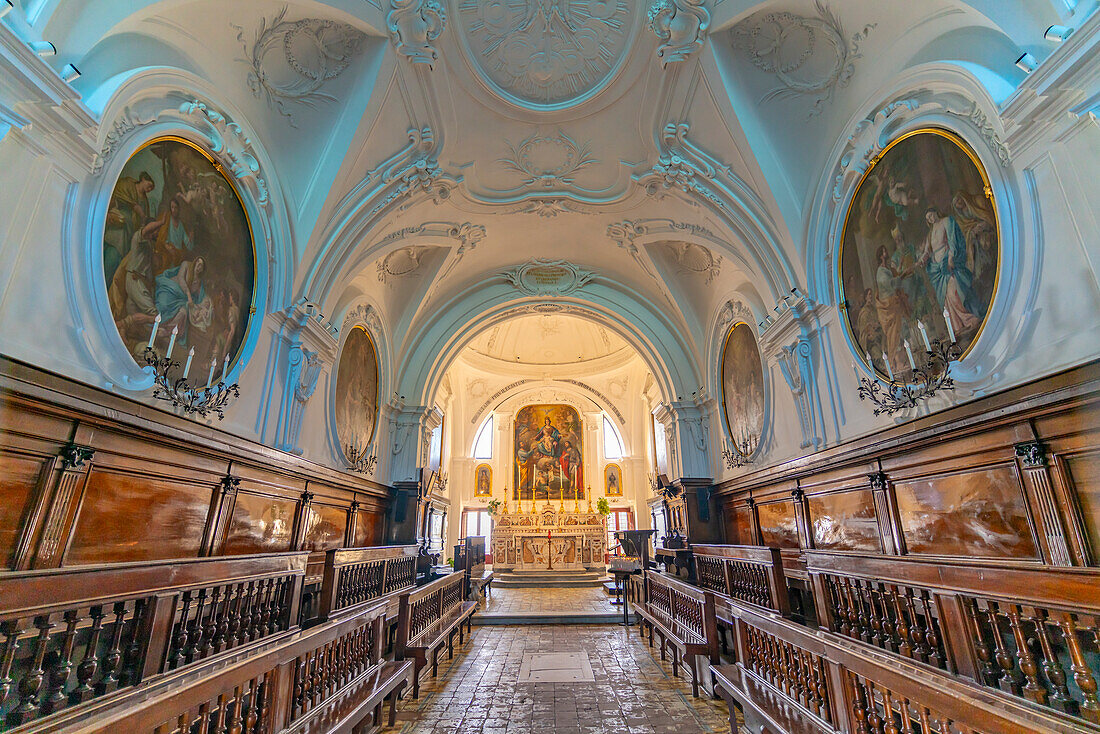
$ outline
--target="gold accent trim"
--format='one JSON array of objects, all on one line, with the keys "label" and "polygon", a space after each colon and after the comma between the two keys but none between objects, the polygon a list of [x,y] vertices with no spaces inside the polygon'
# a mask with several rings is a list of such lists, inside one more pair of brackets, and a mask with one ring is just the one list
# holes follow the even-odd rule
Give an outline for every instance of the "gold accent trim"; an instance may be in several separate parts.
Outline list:
[{"label": "gold accent trim", "polygon": [[[487,463],[481,463],[475,467],[474,474],[475,481],[474,492],[474,497],[492,497],[493,495],[492,483],[493,477],[493,470],[491,465]],[[483,468],[487,469],[489,473],[489,490],[487,494],[483,494],[479,493],[477,480],[478,476]],[[507,490],[505,490],[505,495],[507,495]],[[504,501],[507,502],[507,497]]]},{"label": "gold accent trim", "polygon": [[[759,342],[756,334],[749,323],[744,320],[738,320],[730,327],[723,342],[720,365],[719,382],[722,397],[721,408],[727,430],[727,434],[730,438],[735,452],[747,459],[752,458],[741,453],[740,448],[736,444],[727,408],[725,379],[724,381],[726,356],[728,349],[728,343],[733,333],[738,326],[746,326],[756,348],[758,358],[761,362],[762,388],[762,399],[766,399],[766,387],[763,383],[764,361],[761,357]],[[761,425],[761,434],[766,426]]]},{"label": "gold accent trim", "polygon": [[[847,238],[848,227],[853,208],[863,186],[877,164],[897,145],[919,135],[930,134],[946,139],[960,149],[976,168],[983,182],[983,192],[988,198],[992,205],[997,237],[997,257],[993,288],[985,316],[966,349],[962,353],[959,360],[964,360],[980,339],[988,322],[999,293],[999,284],[1003,254],[1003,239],[999,213],[990,178],[985,167],[972,148],[959,134],[943,128],[926,127],[909,131],[894,139],[875,156],[857,184],[845,212],[834,270],[840,303],[847,304],[842,274],[844,248]],[[885,378],[886,374],[873,365],[866,365],[865,355],[858,353],[861,346],[856,338],[850,319],[850,310],[845,307],[838,310],[843,314],[842,320],[851,344],[855,346],[856,358],[876,374]]]},{"label": "gold accent trim", "polygon": [[[119,177],[135,156],[148,148],[161,142],[175,142],[191,148],[205,158],[222,177],[236,198],[246,221],[246,225],[253,256],[253,277],[248,312],[250,317],[256,313],[255,301],[257,285],[260,281],[259,275],[259,259],[256,249],[256,237],[248,209],[240,192],[224,169],[220,161],[198,143],[179,135],[168,134],[157,136],[145,142],[132,152],[120,170]],[[244,336],[237,351],[230,360],[230,371],[234,368],[243,355],[244,350],[249,340],[249,333],[253,326],[253,319],[248,318],[244,331]],[[118,184],[117,177],[111,188],[112,197]],[[100,242],[101,254],[104,243]],[[109,288],[108,284],[104,281],[104,287]]]}]

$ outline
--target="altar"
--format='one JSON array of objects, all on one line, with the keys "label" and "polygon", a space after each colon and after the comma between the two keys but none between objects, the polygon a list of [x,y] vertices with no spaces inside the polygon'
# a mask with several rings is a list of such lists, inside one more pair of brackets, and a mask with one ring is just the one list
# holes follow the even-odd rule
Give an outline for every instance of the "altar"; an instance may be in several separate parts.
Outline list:
[{"label": "altar", "polygon": [[606,536],[606,518],[599,513],[559,510],[549,506],[533,512],[504,512],[497,517],[492,532],[493,572],[506,573],[573,573],[605,570]]}]

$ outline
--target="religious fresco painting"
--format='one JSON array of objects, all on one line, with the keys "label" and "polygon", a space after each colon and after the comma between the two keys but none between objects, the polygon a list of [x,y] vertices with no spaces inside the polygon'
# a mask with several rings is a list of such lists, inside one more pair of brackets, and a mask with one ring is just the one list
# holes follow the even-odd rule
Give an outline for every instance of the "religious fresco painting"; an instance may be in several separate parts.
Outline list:
[{"label": "religious fresco painting", "polygon": [[1038,552],[1028,514],[1022,486],[1014,463],[980,470],[940,476],[922,480],[899,482],[894,485],[905,543],[908,553],[974,557],[1037,558]]},{"label": "religious fresco painting", "polygon": [[517,413],[514,430],[514,498],[518,500],[538,500],[585,499],[582,446],[582,423],[577,410],[566,404],[527,405]]},{"label": "religious fresco painting", "polygon": [[353,454],[361,453],[368,447],[373,439],[377,422],[379,374],[377,356],[373,342],[367,331],[361,326],[355,326],[349,334],[342,348],[337,369],[335,393],[335,416],[338,440],[344,453],[351,460]]},{"label": "religious fresco painting", "polygon": [[789,500],[757,505],[757,511],[762,545],[783,548],[800,548],[794,506]]},{"label": "religious fresco painting", "polygon": [[606,465],[604,474],[605,486],[605,495],[611,497],[623,497],[622,476],[622,470],[616,463]]},{"label": "religious fresco painting", "polygon": [[492,496],[492,469],[490,465],[486,464],[480,464],[475,470],[475,497],[488,497]]},{"label": "religious fresco painting", "polygon": [[193,347],[196,380],[206,376],[212,363],[223,369],[236,360],[243,344],[253,303],[256,262],[249,221],[238,194],[213,160],[196,146],[179,138],[159,138],[139,150],[126,162],[112,192],[105,223],[103,247],[104,276],[114,323],[127,349],[139,364],[159,314],[154,346],[160,354],[165,355],[176,331],[172,357],[182,362]]},{"label": "religious fresco painting", "polygon": [[746,322],[737,322],[727,336],[722,358],[722,398],[727,427],[738,452],[750,457],[755,451],[763,431],[765,410],[763,370],[759,351],[754,333]]},{"label": "religious fresco painting", "polygon": [[882,375],[903,378],[912,372],[911,365],[922,366],[929,341],[954,337],[964,354],[977,338],[994,298],[999,269],[1000,247],[996,210],[988,177],[975,155],[960,138],[940,130],[922,130],[902,137],[888,146],[857,188],[844,225],[839,266],[844,307],[850,333],[860,355]]},{"label": "religious fresco painting", "polygon": [[862,489],[811,496],[807,498],[814,548],[824,550],[881,552],[880,536],[872,491]]}]

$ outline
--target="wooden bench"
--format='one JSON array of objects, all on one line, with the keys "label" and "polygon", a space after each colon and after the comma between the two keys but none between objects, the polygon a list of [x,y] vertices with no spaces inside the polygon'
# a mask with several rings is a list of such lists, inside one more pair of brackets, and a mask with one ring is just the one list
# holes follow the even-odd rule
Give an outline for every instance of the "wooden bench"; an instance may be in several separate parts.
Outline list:
[{"label": "wooden bench", "polygon": [[397,595],[413,587],[418,550],[416,545],[399,545],[327,550],[325,558],[317,621],[335,618],[366,604],[372,604],[379,600],[386,600],[388,617],[397,618]]},{"label": "wooden bench", "polygon": [[438,674],[438,654],[446,643],[449,659],[453,659],[455,634],[459,635],[459,645],[464,643],[466,634],[471,634],[471,620],[476,608],[476,603],[464,599],[466,579],[464,573],[454,573],[438,579],[420,588],[403,593],[400,599],[395,656],[399,661],[411,657],[415,662],[413,681],[413,697],[418,699],[420,671],[431,661],[433,678]]},{"label": "wooden bench", "polygon": [[652,648],[655,634],[660,638],[661,659],[666,660],[667,651],[671,649],[674,677],[679,677],[680,668],[684,667],[692,676],[692,697],[698,697],[701,677],[705,669],[700,669],[698,657],[706,657],[712,665],[719,662],[717,625],[713,592],[700,590],[664,574],[648,571],[640,578],[641,588],[635,594],[635,610],[643,637],[648,627],[648,641]]},{"label": "wooden bench", "polygon": [[[738,734],[739,728],[736,717],[736,707],[740,707],[745,713],[746,723],[764,724],[769,732],[791,734],[834,734],[835,730],[823,724],[815,718],[806,717],[803,711],[775,691],[761,684],[754,678],[742,675],[742,669],[736,665],[719,665],[710,667],[714,686],[714,692],[726,702],[729,709],[731,734]],[[758,730],[747,725],[746,730],[753,731]]]}]

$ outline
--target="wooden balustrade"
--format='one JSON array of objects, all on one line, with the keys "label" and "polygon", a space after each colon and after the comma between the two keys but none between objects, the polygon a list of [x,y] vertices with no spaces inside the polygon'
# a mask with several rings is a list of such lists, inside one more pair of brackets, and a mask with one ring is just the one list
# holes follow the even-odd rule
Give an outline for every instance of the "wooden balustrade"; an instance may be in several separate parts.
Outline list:
[{"label": "wooden balustrade", "polygon": [[759,606],[779,612],[785,616],[789,616],[789,603],[782,556],[779,549],[757,546],[707,545],[693,545],[697,581],[702,587],[725,595],[742,602]]},{"label": "wooden balustrade", "polygon": [[807,552],[807,565],[819,603],[818,614],[825,629],[964,677],[983,685],[1093,724],[1100,724],[1100,701],[1097,696],[1100,673],[1100,569],[1032,567],[971,562],[948,563],[910,558],[890,558]]},{"label": "wooden balustrade", "polygon": [[664,574],[647,571],[636,582],[632,579],[635,612],[638,617],[643,635],[648,626],[650,646],[654,645],[654,635],[660,637],[661,660],[665,660],[668,647],[672,650],[674,676],[678,676],[682,664],[691,674],[693,695],[697,697],[701,679],[697,658],[702,655],[713,663],[718,661],[718,634],[714,593],[698,589]]},{"label": "wooden balustrade", "polygon": [[453,636],[458,633],[461,644],[464,640],[463,626],[472,634],[470,620],[476,608],[476,604],[465,600],[467,573],[452,573],[415,590],[403,593],[400,598],[395,655],[398,660],[410,658],[416,662],[413,677],[413,698],[418,697],[420,671],[431,661],[433,678],[438,673],[438,654],[443,645],[447,645],[449,655],[453,657]]},{"label": "wooden balustrade", "polygon": [[171,734],[210,734],[232,732],[240,734],[269,734],[353,729],[367,717],[374,726],[379,723],[382,700],[397,694],[411,681],[412,663],[385,662],[380,651],[385,604],[362,607],[341,620],[305,631],[297,630],[272,646],[249,656],[231,657],[228,664],[214,660],[204,661],[185,672],[173,672],[134,691],[120,694],[110,705],[78,719],[74,713],[50,728],[43,727],[35,731],[54,731],[79,724],[81,731]]},{"label": "wooden balustrade", "polygon": [[133,686],[152,675],[168,672],[293,628],[308,554],[285,553],[273,555],[126,564],[4,574],[0,578],[0,715],[8,726],[18,726]]},{"label": "wooden balustrade", "polygon": [[713,666],[717,692],[745,707],[747,715],[773,722],[781,731],[846,732],[861,734],[968,734],[975,732],[1006,734],[1066,733],[1092,729],[1078,719],[993,693],[980,684],[876,651],[857,639],[812,630],[764,610],[736,602],[731,605],[737,664]]},{"label": "wooden balustrade", "polygon": [[318,620],[326,620],[336,614],[390,594],[396,593],[412,587],[415,582],[415,569],[418,551],[415,545],[402,546],[387,546],[330,550],[326,552]]}]

